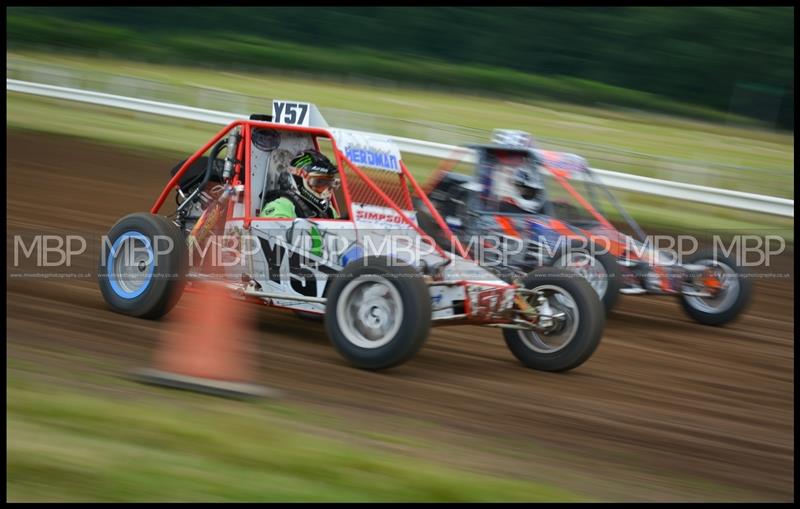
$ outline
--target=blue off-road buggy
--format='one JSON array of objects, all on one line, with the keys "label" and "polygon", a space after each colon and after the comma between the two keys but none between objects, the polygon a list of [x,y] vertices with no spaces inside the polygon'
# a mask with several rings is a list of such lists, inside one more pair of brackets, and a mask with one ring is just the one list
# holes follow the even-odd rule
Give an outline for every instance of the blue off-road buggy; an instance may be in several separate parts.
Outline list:
[{"label": "blue off-road buggy", "polygon": [[[747,304],[752,290],[750,281],[733,261],[718,250],[698,249],[686,256],[658,248],[590,169],[583,158],[573,154],[534,149],[529,134],[518,131],[496,130],[491,144],[469,145],[460,158],[451,158],[445,161],[426,188],[430,201],[455,235],[445,234],[431,218],[424,204],[417,202],[419,224],[442,245],[451,246],[457,242],[483,264],[504,266],[510,277],[542,266],[571,267],[588,280],[599,296],[606,310],[613,308],[619,295],[657,294],[677,296],[688,315],[701,324],[720,325],[735,319]],[[541,180],[541,189],[536,206],[526,210],[518,209],[509,202],[519,195],[515,188],[520,170]],[[602,213],[604,203],[614,207],[638,239],[621,232]],[[449,170],[460,162],[469,161],[473,157],[474,174],[470,176]]]}]

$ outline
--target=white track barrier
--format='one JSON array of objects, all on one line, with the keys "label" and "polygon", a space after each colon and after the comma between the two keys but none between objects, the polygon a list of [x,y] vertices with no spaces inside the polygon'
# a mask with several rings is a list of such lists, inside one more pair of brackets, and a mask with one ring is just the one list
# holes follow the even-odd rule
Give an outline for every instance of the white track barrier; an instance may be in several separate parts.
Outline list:
[{"label": "white track barrier", "polygon": [[[794,201],[789,199],[702,186],[592,168],[593,172],[609,187],[622,190],[743,210],[752,211],[794,218]],[[17,92],[80,102],[214,124],[224,125],[238,119],[247,119],[247,115],[230,113],[82,90],[10,79],[7,79],[7,91]],[[401,152],[443,159],[449,157],[457,151],[466,152],[464,161],[474,162],[474,153],[470,149],[444,144],[389,135],[398,146]]]}]

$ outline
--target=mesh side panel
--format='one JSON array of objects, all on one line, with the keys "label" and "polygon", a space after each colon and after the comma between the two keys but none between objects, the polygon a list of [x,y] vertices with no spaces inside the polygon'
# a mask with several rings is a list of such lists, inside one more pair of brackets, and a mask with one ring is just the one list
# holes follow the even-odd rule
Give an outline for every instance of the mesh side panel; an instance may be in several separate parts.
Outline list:
[{"label": "mesh side panel", "polygon": [[[378,188],[392,199],[401,209],[408,210],[413,209],[410,199],[409,187],[404,186],[404,180],[401,174],[380,170],[365,168],[359,168]],[[345,172],[345,177],[352,202],[387,207],[389,206],[357,173],[347,166]]]}]

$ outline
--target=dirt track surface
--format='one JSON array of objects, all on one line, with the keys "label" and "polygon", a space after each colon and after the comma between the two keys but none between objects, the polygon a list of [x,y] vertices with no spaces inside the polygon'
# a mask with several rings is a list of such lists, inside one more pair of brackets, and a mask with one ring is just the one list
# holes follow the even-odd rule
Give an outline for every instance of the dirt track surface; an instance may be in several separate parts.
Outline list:
[{"label": "dirt track surface", "polygon": [[[580,491],[583,476],[626,489],[598,488],[597,492],[616,500],[656,499],[681,500],[706,498],[731,499],[793,500],[794,280],[792,257],[785,257],[773,271],[790,274],[789,278],[756,280],[754,301],[739,321],[722,328],[703,327],[686,318],[675,299],[622,297],[616,311],[609,318],[602,343],[592,358],[577,370],[559,375],[523,369],[506,349],[499,331],[475,327],[435,328],[421,353],[404,366],[382,373],[361,372],[346,365],[330,345],[321,326],[273,309],[260,310],[260,383],[286,391],[287,401],[336,414],[362,427],[394,433],[427,435],[435,441],[469,446],[493,439],[516,445],[515,455],[477,449],[461,458],[439,457],[478,469],[558,482]],[[176,162],[69,139],[9,133],[7,226],[10,234],[23,230],[104,234],[124,214],[148,210]],[[93,279],[24,279],[8,277],[7,356],[45,364],[54,358],[40,352],[69,352],[72,359],[100,359],[107,370],[124,370],[147,364],[168,317],[154,322],[121,316],[108,310]],[[83,257],[76,262],[77,270],[93,271],[95,259]],[[89,368],[79,360],[73,360],[76,373]],[[558,472],[574,472],[574,480]]]}]

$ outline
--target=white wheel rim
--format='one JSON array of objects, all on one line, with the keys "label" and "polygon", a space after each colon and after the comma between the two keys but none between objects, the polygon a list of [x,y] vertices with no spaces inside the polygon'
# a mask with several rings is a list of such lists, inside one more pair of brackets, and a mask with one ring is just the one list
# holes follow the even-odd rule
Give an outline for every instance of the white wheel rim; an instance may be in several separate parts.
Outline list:
[{"label": "white wheel rim", "polygon": [[608,274],[601,262],[587,253],[576,251],[571,251],[559,259],[556,266],[561,267],[570,268],[578,272],[590,285],[602,300],[608,288]]},{"label": "white wheel rim", "polygon": [[357,347],[368,349],[375,349],[383,346],[392,341],[399,329],[403,319],[403,305],[399,292],[395,286],[385,278],[377,275],[362,275],[349,282],[342,291],[337,304],[336,314],[339,327],[346,339]]},{"label": "white wheel rim", "polygon": [[686,302],[693,308],[706,313],[715,314],[722,313],[731,307],[738,296],[740,287],[737,275],[733,268],[722,262],[710,259],[703,259],[693,263],[718,268],[722,273],[721,281],[722,287],[716,295],[711,297],[685,296]]},{"label": "white wheel rim", "polygon": [[[576,334],[580,321],[580,314],[576,302],[568,292],[560,287],[552,285],[543,285],[532,288],[533,291],[542,292],[555,313],[564,312],[567,320],[557,329],[551,332],[531,331],[518,331],[520,339],[530,349],[538,353],[551,354],[562,350],[572,342]],[[538,298],[534,295],[529,298],[529,303],[533,306],[538,305],[534,299]]]}]

